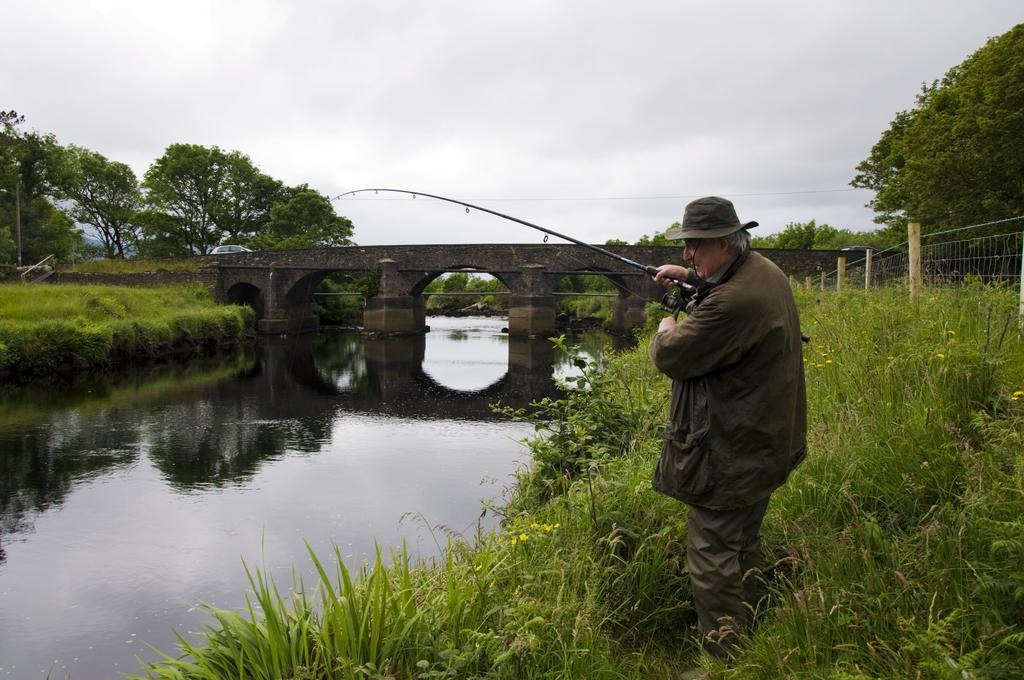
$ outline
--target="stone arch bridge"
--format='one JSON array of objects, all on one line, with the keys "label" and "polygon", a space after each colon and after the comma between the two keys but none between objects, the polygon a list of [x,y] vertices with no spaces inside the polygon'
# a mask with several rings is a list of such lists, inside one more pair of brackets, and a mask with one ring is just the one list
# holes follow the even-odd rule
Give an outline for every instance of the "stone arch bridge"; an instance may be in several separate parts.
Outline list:
[{"label": "stone arch bridge", "polygon": [[[380,275],[378,294],[367,300],[363,318],[365,331],[392,334],[414,334],[426,331],[424,288],[434,279],[449,271],[472,271],[489,274],[500,280],[510,291],[508,328],[511,335],[550,335],[554,332],[555,314],[554,289],[561,277],[573,275],[602,275],[611,280],[619,293],[615,302],[613,327],[623,332],[643,323],[645,302],[658,299],[664,291],[643,272],[576,244],[446,244],[440,245],[355,246],[335,248],[269,251],[219,255],[211,258],[210,267],[216,271],[215,295],[222,301],[249,304],[257,311],[259,333],[280,334],[315,331],[320,323],[312,311],[313,294],[325,276],[341,271],[357,275],[378,271]],[[608,250],[640,263],[653,265],[680,261],[681,247],[602,246]],[[785,254],[794,251],[761,251],[786,271]],[[824,264],[835,258],[831,251],[816,251]],[[800,267],[815,263],[799,262]]]},{"label": "stone arch bridge", "polygon": [[[642,323],[645,302],[659,297],[663,290],[642,272],[581,246],[556,244],[502,245],[452,245],[379,246],[251,252],[215,256],[210,264],[217,271],[215,294],[221,301],[250,304],[257,312],[259,331],[265,335],[315,331],[319,321],[312,311],[313,294],[326,276],[340,271],[356,275],[380,271],[378,294],[368,299],[364,313],[365,331],[397,334],[422,332],[426,329],[424,288],[444,272],[471,271],[493,275],[509,289],[509,333],[515,335],[545,335],[554,332],[555,308],[553,292],[560,278],[571,275],[601,275],[610,279],[618,291],[612,324],[622,332]],[[680,248],[613,246],[607,249],[639,262],[657,264],[679,260]]]}]

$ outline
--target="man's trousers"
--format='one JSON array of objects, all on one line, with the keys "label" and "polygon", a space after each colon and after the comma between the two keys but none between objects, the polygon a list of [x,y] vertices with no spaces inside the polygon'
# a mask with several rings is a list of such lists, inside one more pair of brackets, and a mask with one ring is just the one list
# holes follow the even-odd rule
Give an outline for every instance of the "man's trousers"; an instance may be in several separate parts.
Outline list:
[{"label": "man's trousers", "polygon": [[692,591],[698,616],[698,626],[707,652],[718,657],[727,656],[730,647],[736,644],[738,636],[750,631],[759,588],[760,540],[759,531],[770,499],[766,499],[742,509],[721,511],[690,505],[687,536],[688,540],[687,559]]}]

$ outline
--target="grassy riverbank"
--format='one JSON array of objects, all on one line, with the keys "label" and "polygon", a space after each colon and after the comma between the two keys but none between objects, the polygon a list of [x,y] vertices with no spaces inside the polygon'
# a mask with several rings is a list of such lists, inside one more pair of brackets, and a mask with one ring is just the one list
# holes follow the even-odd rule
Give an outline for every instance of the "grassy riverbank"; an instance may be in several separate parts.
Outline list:
[{"label": "grassy riverbank", "polygon": [[206,289],[199,286],[183,286],[156,288],[130,288],[107,286],[2,284],[0,288],[0,375],[38,375],[60,371],[76,371],[108,367],[121,362],[150,359],[174,352],[194,350],[240,340],[253,325],[253,313],[249,308],[216,304]]},{"label": "grassy riverbank", "polygon": [[764,593],[755,634],[731,664],[715,664],[697,655],[684,559],[685,506],[649,490],[669,385],[649,367],[644,345],[581,377],[588,388],[542,408],[548,418],[530,445],[535,462],[521,477],[500,534],[450,538],[445,556],[434,565],[414,566],[404,554],[378,560],[358,574],[345,572],[340,555],[321,556],[323,584],[310,591],[293,585],[290,600],[252,571],[252,609],[241,614],[214,609],[206,643],[145,670],[150,677],[181,678],[557,678],[669,678],[697,663],[721,678],[1011,678],[1024,666],[1024,346],[1016,331],[1016,293],[977,287],[931,291],[912,305],[902,290],[799,294],[805,330],[814,338],[806,353],[810,417],[810,457],[774,497],[764,527]]}]

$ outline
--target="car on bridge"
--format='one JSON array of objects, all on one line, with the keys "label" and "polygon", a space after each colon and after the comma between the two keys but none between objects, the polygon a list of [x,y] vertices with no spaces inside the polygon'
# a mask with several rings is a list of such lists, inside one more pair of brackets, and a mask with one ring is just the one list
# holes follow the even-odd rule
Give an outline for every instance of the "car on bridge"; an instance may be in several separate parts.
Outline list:
[{"label": "car on bridge", "polygon": [[210,250],[209,255],[215,255],[246,252],[252,252],[251,249],[241,245],[220,245]]}]

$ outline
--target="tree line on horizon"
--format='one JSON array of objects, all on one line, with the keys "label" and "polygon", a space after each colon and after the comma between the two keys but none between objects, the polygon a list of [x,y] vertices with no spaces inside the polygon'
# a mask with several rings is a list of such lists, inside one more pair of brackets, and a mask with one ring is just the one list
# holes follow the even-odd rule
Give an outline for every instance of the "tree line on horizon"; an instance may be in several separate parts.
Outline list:
[{"label": "tree line on horizon", "polygon": [[106,158],[103,154],[77,145],[62,145],[53,134],[22,130],[25,118],[13,110],[0,112],[0,263],[16,261],[16,228],[20,221],[22,262],[28,265],[52,254],[59,260],[92,258],[167,257],[205,254],[218,245],[226,243],[245,245],[255,250],[284,248],[325,247],[351,244],[352,221],[336,213],[329,198],[305,184],[290,186],[262,172],[245,153],[192,144],[173,143],[151,164],[140,181],[129,165]]}]

